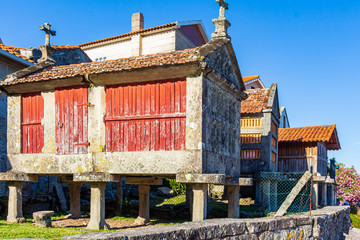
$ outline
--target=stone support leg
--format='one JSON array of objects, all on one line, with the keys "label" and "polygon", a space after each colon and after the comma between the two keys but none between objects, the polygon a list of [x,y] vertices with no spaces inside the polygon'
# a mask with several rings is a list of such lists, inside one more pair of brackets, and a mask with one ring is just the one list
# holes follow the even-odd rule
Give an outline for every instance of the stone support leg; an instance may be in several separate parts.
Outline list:
[{"label": "stone support leg", "polygon": [[190,183],[186,184],[186,205],[189,209],[190,213],[191,216],[192,214],[193,198],[192,184],[188,184]]},{"label": "stone support leg", "polygon": [[149,198],[150,186],[148,185],[139,185],[139,215],[135,222],[136,225],[143,225],[149,222],[150,222],[150,213]]},{"label": "stone support leg", "polygon": [[104,182],[93,182],[95,183],[90,183],[91,193],[90,217],[90,221],[87,227],[89,229],[96,230],[103,229],[108,226],[105,221],[105,193],[106,183]]},{"label": "stone support leg", "polygon": [[81,183],[75,182],[71,183],[69,183],[70,197],[70,218],[75,218],[73,219],[81,218],[81,203],[80,199]]},{"label": "stone support leg", "polygon": [[231,218],[239,218],[239,210],[240,212],[239,204],[239,200],[240,186],[229,186],[227,187],[228,193],[228,217]]},{"label": "stone support leg", "polygon": [[115,215],[117,216],[121,216],[122,214],[123,195],[122,181],[120,179],[120,182],[117,182],[116,185],[116,198]]},{"label": "stone support leg", "polygon": [[318,198],[319,200],[318,193],[319,195],[318,191],[319,193],[318,188],[318,182],[313,182],[312,197],[312,206],[316,209],[317,209],[319,205],[318,204]]},{"label": "stone support leg", "polygon": [[26,222],[25,218],[23,217],[22,208],[22,182],[8,182],[9,191],[8,208],[7,222],[17,223],[21,223]]},{"label": "stone support leg", "polygon": [[327,183],[322,183],[322,201],[321,205],[326,206],[328,205],[327,196]]},{"label": "stone support leg", "polygon": [[193,184],[193,197],[192,216],[192,221],[201,221],[206,219],[207,215],[207,198],[208,188],[208,184],[204,184],[196,183],[197,184]]}]

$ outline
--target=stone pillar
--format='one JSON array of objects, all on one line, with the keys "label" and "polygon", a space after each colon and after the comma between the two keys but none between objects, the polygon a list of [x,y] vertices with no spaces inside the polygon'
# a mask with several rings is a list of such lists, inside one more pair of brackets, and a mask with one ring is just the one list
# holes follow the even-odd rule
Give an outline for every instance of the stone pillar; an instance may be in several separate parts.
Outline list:
[{"label": "stone pillar", "polygon": [[323,182],[322,185],[322,203],[321,203],[323,206],[327,206],[328,205],[327,196],[327,183]]},{"label": "stone pillar", "polygon": [[81,218],[81,203],[80,199],[81,183],[75,182],[71,183],[69,183],[70,199],[70,218],[75,218],[73,219]]},{"label": "stone pillar", "polygon": [[91,196],[90,217],[90,221],[87,227],[89,229],[96,230],[103,229],[106,227],[108,227],[105,221],[105,193],[106,183],[104,182],[92,182],[94,183],[90,183],[91,192]]},{"label": "stone pillar", "polygon": [[227,186],[228,192],[228,218],[239,218],[239,210],[240,212],[239,203],[239,198],[240,186]]},{"label": "stone pillar", "polygon": [[192,221],[201,221],[206,219],[207,215],[207,200],[208,184],[204,184],[196,183],[197,184],[193,184],[193,197],[192,216]]},{"label": "stone pillar", "polygon": [[7,222],[18,223],[22,223],[26,222],[25,218],[23,217],[22,208],[22,182],[8,182],[9,191],[8,208]]},{"label": "stone pillar", "polygon": [[186,206],[190,208],[189,209],[190,215],[192,215],[193,197],[192,184],[188,183],[187,185],[186,183]]},{"label": "stone pillar", "polygon": [[122,214],[123,195],[122,180],[119,181],[121,182],[117,182],[116,185],[116,198],[115,215],[117,216],[121,216]]},{"label": "stone pillar", "polygon": [[136,225],[143,225],[149,222],[150,222],[150,215],[149,198],[150,186],[148,185],[139,185],[139,215],[135,222]]},{"label": "stone pillar", "polygon": [[318,182],[313,182],[312,197],[312,204],[316,210],[318,207]]}]

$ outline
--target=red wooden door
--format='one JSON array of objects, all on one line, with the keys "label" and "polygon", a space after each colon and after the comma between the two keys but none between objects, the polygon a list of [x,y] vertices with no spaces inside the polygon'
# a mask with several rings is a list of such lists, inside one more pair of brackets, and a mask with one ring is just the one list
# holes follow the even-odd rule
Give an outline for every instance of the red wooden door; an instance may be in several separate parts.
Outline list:
[{"label": "red wooden door", "polygon": [[41,153],[44,143],[44,130],[41,124],[41,120],[43,119],[44,115],[44,110],[43,112],[44,106],[43,99],[40,93],[33,93],[29,94],[23,94],[22,97],[22,153]]},{"label": "red wooden door", "polygon": [[88,139],[88,121],[87,116],[88,112],[87,95],[87,87],[74,87],[70,88],[61,88],[55,90],[56,108],[56,134],[57,154],[68,154],[87,153]]},{"label": "red wooden door", "polygon": [[107,151],[122,151],[181,150],[185,149],[186,115],[186,79],[175,79],[177,80],[160,81],[148,83],[125,84],[107,87],[106,92],[106,147]]}]

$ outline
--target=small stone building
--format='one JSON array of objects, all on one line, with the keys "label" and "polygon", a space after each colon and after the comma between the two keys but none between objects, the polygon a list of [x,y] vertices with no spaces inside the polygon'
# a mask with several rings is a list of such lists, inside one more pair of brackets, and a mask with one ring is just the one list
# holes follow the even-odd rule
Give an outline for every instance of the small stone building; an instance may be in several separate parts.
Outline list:
[{"label": "small stone building", "polygon": [[231,42],[226,32],[229,23],[223,15],[225,2],[220,1],[220,17],[213,20],[217,29],[211,41],[197,48],[112,60],[57,66],[48,54],[52,51],[50,45],[41,46],[43,55],[36,65],[10,75],[2,80],[0,87],[9,97],[8,114],[7,153],[10,166],[9,171],[0,175],[0,180],[9,182],[9,198],[8,221],[15,222],[22,218],[21,203],[21,190],[22,182],[37,181],[38,176],[46,175],[59,177],[70,186],[70,211],[75,217],[80,215],[80,183],[90,183],[91,191],[91,215],[88,229],[99,229],[105,226],[105,212],[104,193],[106,182],[117,182],[124,176],[127,184],[139,184],[139,216],[136,222],[142,224],[149,221],[149,193],[150,185],[160,185],[163,177],[174,178],[179,182],[192,184],[192,217],[194,221],[206,219],[208,184],[228,185],[229,217],[239,217],[240,155],[240,113],[241,101],[247,97],[237,61]]},{"label": "small stone building", "polygon": [[336,205],[336,187],[335,176],[328,171],[328,150],[337,150],[341,149],[335,125],[324,125],[322,126],[300,127],[279,129],[279,149],[278,172],[301,172],[310,171],[313,175],[313,202],[315,208],[321,205]]},{"label": "small stone building", "polygon": [[[25,68],[34,64],[34,61],[20,54],[19,51],[21,48],[5,45],[4,45],[0,39],[0,79],[18,70]],[[6,145],[7,144],[6,137],[6,130],[7,108],[7,97],[2,91],[0,94],[0,172],[4,172],[7,170],[7,166]],[[6,194],[7,190],[6,184],[0,182],[0,196],[4,196]]]}]

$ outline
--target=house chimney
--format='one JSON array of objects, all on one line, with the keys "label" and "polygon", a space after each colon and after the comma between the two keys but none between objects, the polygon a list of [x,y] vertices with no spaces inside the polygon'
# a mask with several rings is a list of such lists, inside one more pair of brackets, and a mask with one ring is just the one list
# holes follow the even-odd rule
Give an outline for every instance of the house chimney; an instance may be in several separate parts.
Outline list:
[{"label": "house chimney", "polygon": [[132,31],[136,31],[142,29],[144,29],[144,17],[142,13],[138,12],[139,13],[134,13],[132,16],[131,27],[132,25]]}]

